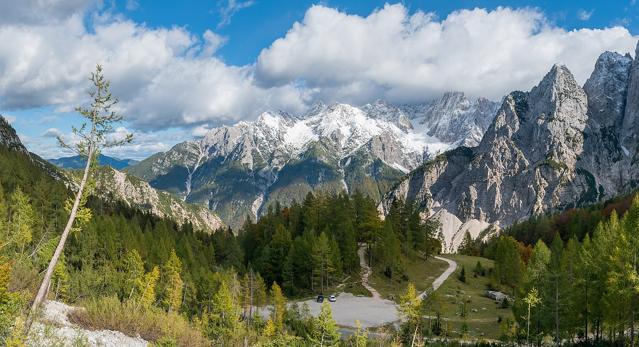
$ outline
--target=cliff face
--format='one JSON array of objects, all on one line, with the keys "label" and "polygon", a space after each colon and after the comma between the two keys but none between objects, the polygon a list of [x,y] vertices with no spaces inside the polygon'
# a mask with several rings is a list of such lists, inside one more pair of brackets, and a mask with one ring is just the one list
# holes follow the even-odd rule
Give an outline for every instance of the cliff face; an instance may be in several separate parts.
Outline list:
[{"label": "cliff face", "polygon": [[463,222],[475,219],[499,225],[506,226],[529,216],[591,203],[627,192],[637,186],[639,171],[637,164],[637,132],[639,124],[639,61],[628,56],[607,52],[600,56],[593,72],[582,89],[565,66],[555,65],[537,86],[528,92],[514,92],[505,97],[500,108],[479,145],[474,148],[459,148],[441,155],[412,172],[387,195],[380,206],[382,210],[394,199],[415,200],[432,213],[442,210],[453,214]]}]

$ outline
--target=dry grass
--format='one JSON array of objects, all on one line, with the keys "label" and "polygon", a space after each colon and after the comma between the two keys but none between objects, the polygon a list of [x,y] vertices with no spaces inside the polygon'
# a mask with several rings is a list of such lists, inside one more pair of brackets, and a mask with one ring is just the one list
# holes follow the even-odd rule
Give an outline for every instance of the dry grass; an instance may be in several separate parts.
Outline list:
[{"label": "dry grass", "polygon": [[105,297],[86,301],[82,305],[85,309],[73,311],[69,316],[70,321],[90,330],[110,330],[119,331],[131,337],[140,337],[150,342],[173,340],[178,346],[209,346],[210,342],[183,317],[178,314],[165,312],[156,308],[148,309],[138,308],[132,303],[123,303],[114,297]]}]

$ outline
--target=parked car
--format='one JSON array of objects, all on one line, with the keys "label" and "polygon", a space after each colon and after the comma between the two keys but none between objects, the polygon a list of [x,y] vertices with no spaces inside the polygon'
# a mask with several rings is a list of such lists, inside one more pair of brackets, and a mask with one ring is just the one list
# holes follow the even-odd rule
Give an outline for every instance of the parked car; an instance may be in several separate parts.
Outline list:
[{"label": "parked car", "polygon": [[336,302],[336,296],[334,295],[330,295],[329,298],[329,302]]},{"label": "parked car", "polygon": [[324,296],[322,295],[318,295],[316,301],[318,303],[322,303],[324,300]]}]

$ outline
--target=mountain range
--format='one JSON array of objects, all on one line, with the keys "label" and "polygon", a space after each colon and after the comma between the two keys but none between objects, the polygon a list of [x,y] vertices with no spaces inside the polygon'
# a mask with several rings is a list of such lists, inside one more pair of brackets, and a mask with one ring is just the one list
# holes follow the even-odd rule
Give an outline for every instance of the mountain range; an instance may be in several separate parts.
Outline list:
[{"label": "mountain range", "polygon": [[[159,153],[126,168],[126,172],[101,170],[104,194],[158,213],[164,211],[181,221],[192,220],[211,229],[226,224],[237,228],[248,218],[255,219],[276,203],[284,205],[301,200],[309,193],[361,192],[379,201],[380,212],[385,213],[395,199],[417,202],[425,215],[441,220],[445,251],[454,251],[467,231],[473,236],[486,235],[488,226],[504,227],[533,216],[590,204],[633,191],[639,181],[638,155],[639,105],[639,45],[634,57],[607,51],[601,54],[590,77],[582,87],[564,65],[555,65],[530,92],[514,91],[498,103],[482,98],[470,98],[459,92],[447,93],[437,100],[416,105],[394,105],[381,101],[359,106],[338,103],[329,105],[318,103],[304,114],[294,115],[283,112],[265,112],[254,121],[213,128],[201,139],[180,143],[167,152]],[[7,147],[28,153],[6,121],[0,122],[0,143]],[[167,212],[166,206],[189,206]],[[159,193],[155,190],[165,190],[172,194]]]},{"label": "mountain range", "polygon": [[387,210],[394,199],[410,200],[418,202],[422,209],[440,218],[457,219],[459,224],[474,223],[492,223],[503,227],[532,216],[589,204],[629,192],[636,187],[639,178],[637,133],[639,127],[639,45],[634,57],[606,51],[600,55],[590,76],[582,88],[565,66],[555,65],[539,84],[527,92],[516,91],[507,95],[479,145],[471,148],[462,146],[439,155],[410,173],[387,194],[380,205],[382,211]]},{"label": "mountain range", "polygon": [[202,139],[180,143],[165,153],[159,153],[125,170],[147,181],[154,187],[170,191],[189,202],[205,204],[219,215],[226,224],[238,227],[248,218],[254,219],[276,202],[286,205],[295,200],[300,201],[310,192],[361,192],[379,201],[395,182],[430,158],[448,149],[463,145],[477,145],[497,110],[498,104],[483,98],[471,99],[460,93],[452,92],[433,102],[409,106],[398,106],[379,101],[359,107],[346,104],[316,104],[306,114],[294,115],[282,112],[264,112],[255,122],[241,122],[232,126],[224,126],[212,129]]},{"label": "mountain range", "polygon": [[[86,160],[80,156],[75,156],[65,157],[54,159],[48,159],[49,162],[61,168],[70,169],[80,169],[84,168],[86,164]],[[130,159],[120,159],[108,156],[101,154],[98,159],[99,166],[110,166],[115,169],[120,170],[124,169],[130,166],[138,163],[138,161]]]}]

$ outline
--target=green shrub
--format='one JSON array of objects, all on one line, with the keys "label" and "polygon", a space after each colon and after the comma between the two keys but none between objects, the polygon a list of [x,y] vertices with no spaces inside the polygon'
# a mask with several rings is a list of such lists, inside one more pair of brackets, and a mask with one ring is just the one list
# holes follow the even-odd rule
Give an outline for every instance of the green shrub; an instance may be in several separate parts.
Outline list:
[{"label": "green shrub", "polygon": [[112,330],[119,331],[131,337],[139,337],[161,346],[210,346],[208,340],[182,316],[176,313],[167,313],[157,307],[145,308],[133,302],[122,302],[116,297],[100,297],[102,298],[88,300],[82,303],[83,309],[73,311],[69,316],[70,321],[90,330]]}]

